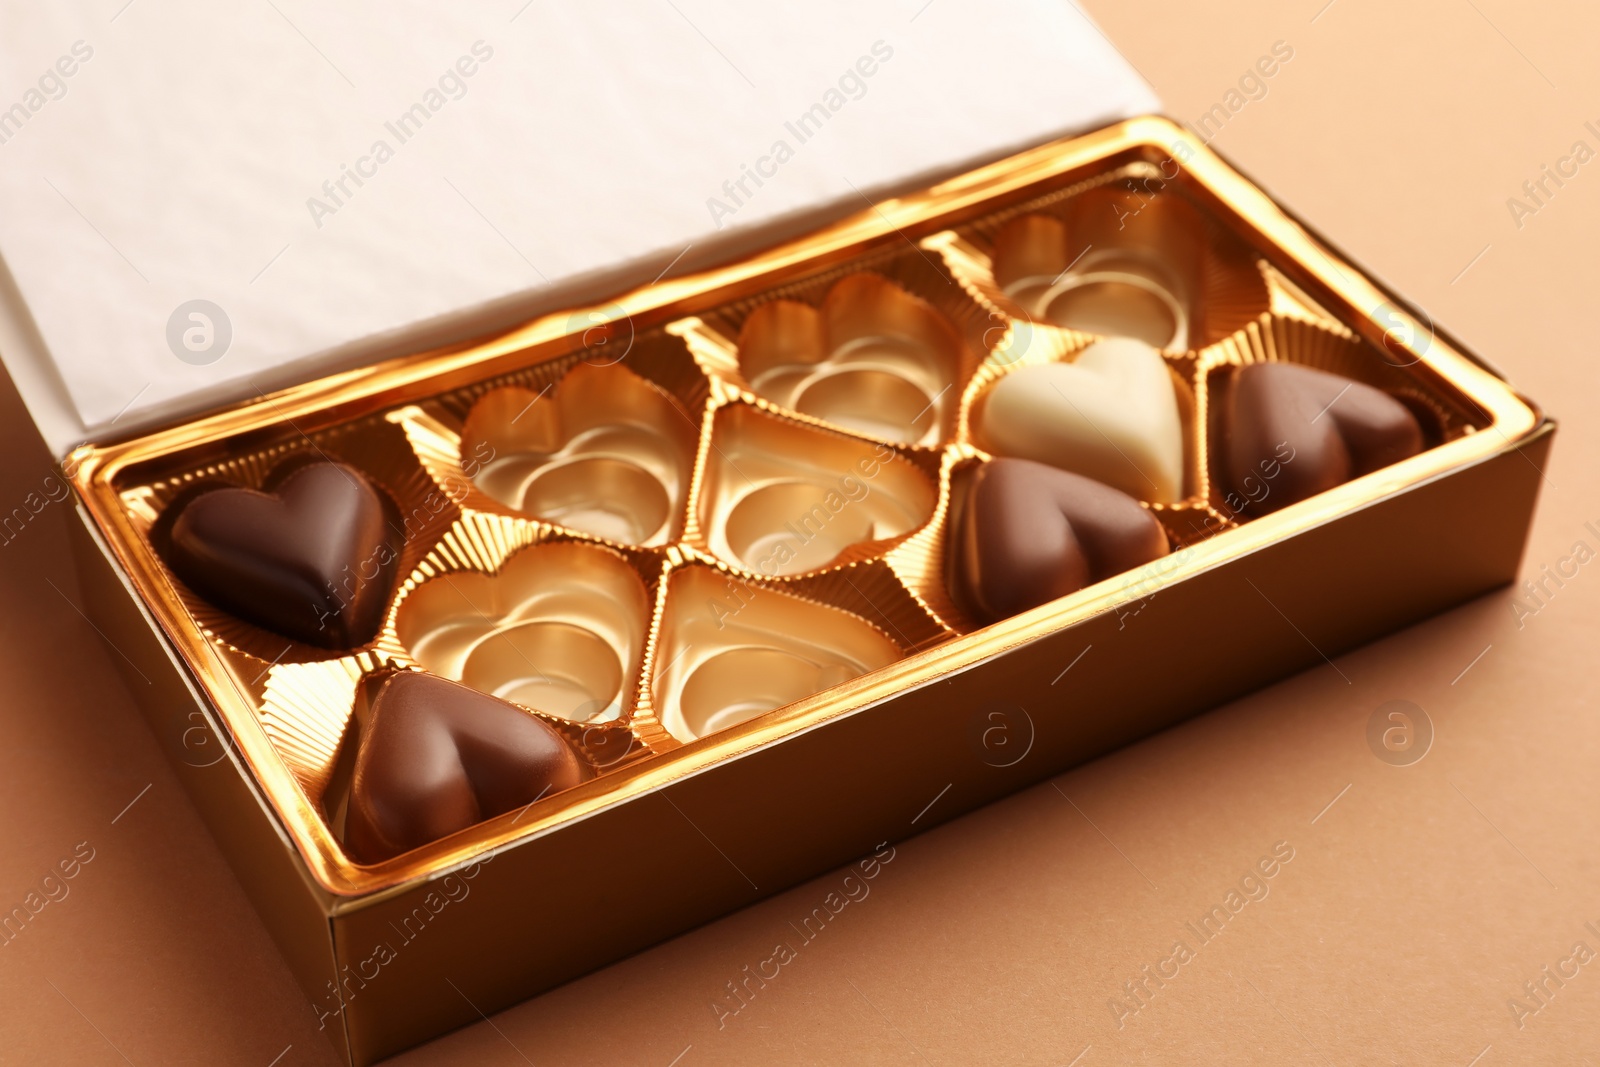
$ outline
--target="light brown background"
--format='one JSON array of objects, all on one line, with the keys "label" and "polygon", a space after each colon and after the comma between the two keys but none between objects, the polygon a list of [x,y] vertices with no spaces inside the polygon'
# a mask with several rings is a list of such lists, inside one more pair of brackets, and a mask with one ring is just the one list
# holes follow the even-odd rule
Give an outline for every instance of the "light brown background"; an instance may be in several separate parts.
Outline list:
[{"label": "light brown background", "polygon": [[[838,871],[395,1060],[404,1064],[903,1064],[1328,1063],[1482,1064],[1600,1062],[1600,959],[1584,968],[1519,1029],[1506,1002],[1581,939],[1600,952],[1600,873],[1599,564],[1590,565],[1519,627],[1511,591],[1498,593],[964,818],[903,841],[870,890],[721,1029],[709,1005],[842,881]],[[1593,5],[1492,0],[1236,0],[1202,5],[1092,0],[1089,7],[1180,119],[1196,120],[1280,39],[1295,56],[1224,129],[1214,144],[1363,263],[1421,304],[1563,421],[1524,572],[1557,562],[1579,539],[1600,550],[1600,484],[1594,240],[1600,233],[1600,160],[1590,164],[1519,230],[1505,202],[1581,137],[1600,150],[1600,70],[1593,55],[1600,19]],[[96,856],[17,941],[0,948],[0,1063],[297,1065],[335,1063],[306,1005],[124,691],[107,646],[72,605],[59,506],[0,551],[0,701],[8,730],[0,751],[0,903],[9,909],[81,840]],[[1393,698],[1420,704],[1437,730],[1431,752],[1409,768],[1380,763],[1365,740],[1372,711]],[[1185,931],[1281,839],[1296,855],[1218,939],[1202,946]],[[13,398],[0,399],[0,500],[22,499],[49,470]],[[1119,1029],[1106,1001],[1183,936],[1197,957]],[[928,797],[906,797],[908,833],[938,821],[937,804],[912,828]]]}]

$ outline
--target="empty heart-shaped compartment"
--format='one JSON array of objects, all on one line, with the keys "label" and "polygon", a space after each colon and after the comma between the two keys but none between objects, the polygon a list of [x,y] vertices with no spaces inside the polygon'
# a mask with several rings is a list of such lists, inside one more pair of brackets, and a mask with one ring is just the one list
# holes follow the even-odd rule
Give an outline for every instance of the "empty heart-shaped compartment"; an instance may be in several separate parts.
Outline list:
[{"label": "empty heart-shaped compartment", "polygon": [[1075,196],[1052,212],[1020,215],[995,234],[992,255],[993,280],[1024,314],[1039,321],[1095,335],[1131,337],[1167,351],[1184,351],[1218,340],[1266,310],[1269,301],[1265,284],[1246,251],[1208,228],[1198,210],[1183,197],[1150,182],[1104,186]]},{"label": "empty heart-shaped compartment", "polygon": [[699,524],[711,552],[732,563],[766,577],[795,575],[875,553],[923,525],[933,512],[938,496],[934,479],[886,444],[872,444],[774,417],[742,403],[717,411],[699,509]]},{"label": "empty heart-shaped compartment", "polygon": [[651,608],[643,580],[622,556],[603,547],[574,542],[545,542],[520,550],[492,574],[469,571],[445,572],[421,582],[402,596],[394,621],[400,642],[415,661],[434,674],[556,717],[581,722],[611,722],[630,711]]},{"label": "empty heart-shaped compartment", "polygon": [[901,659],[901,650],[889,637],[865,620],[846,611],[733,577],[709,567],[696,565],[677,570],[670,576],[652,689],[662,726],[685,743],[785,706]]},{"label": "empty heart-shaped compartment", "polygon": [[847,276],[833,285],[819,307],[791,300],[775,300],[758,306],[743,323],[737,342],[740,371],[753,392],[775,403],[843,428],[903,445],[935,445],[952,430],[960,380],[974,361],[954,326],[932,306],[881,275],[864,273]]},{"label": "empty heart-shaped compartment", "polygon": [[468,414],[461,432],[462,464],[480,490],[515,513],[629,546],[661,546],[678,535],[698,437],[695,421],[666,393],[621,365],[577,364],[544,395],[514,385],[495,390],[480,398]]}]

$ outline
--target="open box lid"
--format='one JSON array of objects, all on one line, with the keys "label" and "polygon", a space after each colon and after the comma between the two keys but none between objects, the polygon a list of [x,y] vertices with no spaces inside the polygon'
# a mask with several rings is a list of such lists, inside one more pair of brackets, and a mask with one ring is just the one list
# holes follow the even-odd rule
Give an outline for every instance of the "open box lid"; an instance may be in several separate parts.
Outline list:
[{"label": "open box lid", "polygon": [[1157,109],[1152,92],[1090,20],[1067,0],[997,0],[984,6],[926,0],[872,6],[837,0],[774,11],[718,0],[528,8],[524,2],[322,8],[292,1],[238,8],[181,0],[157,5],[31,4],[9,14],[0,48],[0,252],[0,353],[54,454],[401,352],[464,338],[725,258],[1018,149]]}]

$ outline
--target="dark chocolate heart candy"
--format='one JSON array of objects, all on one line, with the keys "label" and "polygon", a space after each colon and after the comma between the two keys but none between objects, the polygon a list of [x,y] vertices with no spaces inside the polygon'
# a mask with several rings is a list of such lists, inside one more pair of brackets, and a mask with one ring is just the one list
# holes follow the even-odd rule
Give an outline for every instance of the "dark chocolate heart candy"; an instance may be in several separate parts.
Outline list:
[{"label": "dark chocolate heart candy", "polygon": [[388,525],[381,495],[361,473],[341,463],[321,461],[295,466],[279,479],[268,478],[268,492],[227,486],[203,492],[183,504],[166,540],[164,555],[173,572],[196,593],[223,610],[288,637],[333,650],[362,645],[376,637],[396,580],[402,538]]},{"label": "dark chocolate heart candy", "polygon": [[359,863],[376,863],[588,780],[594,772],[554,728],[520,708],[457,683],[417,671],[401,671],[380,681],[362,722],[350,788],[345,831],[345,850]]},{"label": "dark chocolate heart candy", "polygon": [[1231,510],[1266,514],[1419,453],[1424,445],[1423,429],[1412,411],[1388,393],[1345,377],[1296,364],[1262,363],[1248,365],[1230,373],[1224,383],[1222,439],[1226,487],[1234,496],[1226,501]]},{"label": "dark chocolate heart candy", "polygon": [[986,623],[1006,618],[1166,555],[1170,547],[1164,530],[1154,516],[1130,495],[1086,477],[1027,460],[997,457],[973,472],[952,547],[955,553],[954,579],[966,604]]}]

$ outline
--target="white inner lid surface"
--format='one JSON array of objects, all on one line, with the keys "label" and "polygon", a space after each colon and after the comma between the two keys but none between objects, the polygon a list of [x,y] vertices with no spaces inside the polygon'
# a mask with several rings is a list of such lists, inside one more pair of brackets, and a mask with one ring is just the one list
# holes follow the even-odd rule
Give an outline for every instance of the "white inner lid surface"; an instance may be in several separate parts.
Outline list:
[{"label": "white inner lid surface", "polygon": [[[718,0],[618,3],[313,4],[297,0],[226,6],[190,0],[15,5],[0,36],[0,252],[14,287],[0,276],[0,352],[54,452],[426,344],[438,343],[649,281],[688,247],[676,270],[756,245],[783,220],[851,209],[1030,145],[1158,109],[1151,91],[1082,12],[1064,0],[813,2],[777,8]],[[168,342],[175,310],[196,299],[222,308],[232,339],[218,359],[202,320],[180,315]]]}]

